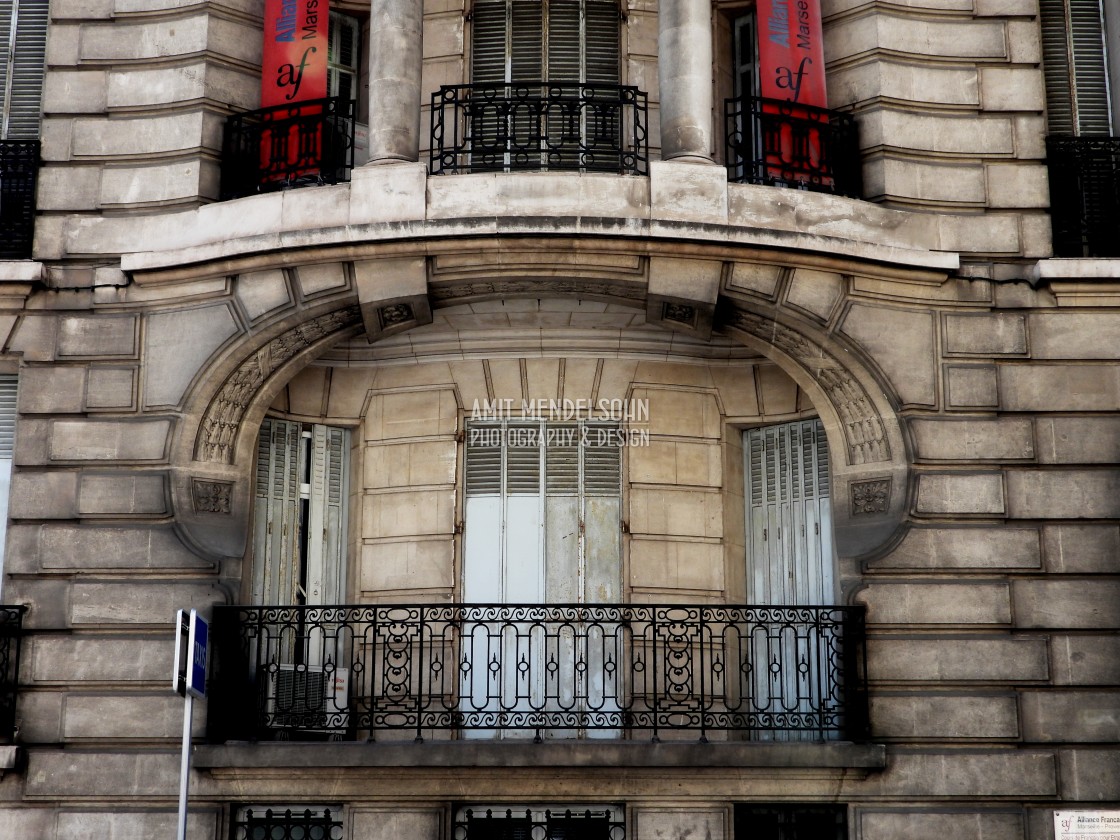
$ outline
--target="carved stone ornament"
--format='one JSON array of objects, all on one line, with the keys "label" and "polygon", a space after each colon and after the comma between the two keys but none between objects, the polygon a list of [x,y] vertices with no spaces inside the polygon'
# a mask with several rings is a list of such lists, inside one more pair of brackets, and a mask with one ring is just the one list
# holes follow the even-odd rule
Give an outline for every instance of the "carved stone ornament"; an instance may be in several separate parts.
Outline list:
[{"label": "carved stone ornament", "polygon": [[891,451],[881,416],[865,390],[841,364],[837,359],[790,328],[752,313],[734,311],[728,324],[772,345],[794,360],[809,372],[821,386],[840,415],[847,445],[849,463],[855,465],[887,461],[891,460]]},{"label": "carved stone ornament", "polygon": [[303,351],[324,339],[358,323],[361,319],[359,306],[353,305],[327,313],[295,327],[270,341],[242,363],[229,377],[206,409],[196,442],[195,455],[196,460],[229,464],[232,460],[237,432],[247,406],[266,380],[279,368]]},{"label": "carved stone ornament", "polygon": [[204,513],[231,514],[231,500],[233,485],[229,483],[197,480],[192,480],[192,493],[195,512]]},{"label": "carved stone ornament", "polygon": [[882,513],[887,513],[889,506],[891,487],[891,479],[881,479],[852,483],[850,487],[853,516]]},{"label": "carved stone ornament", "polygon": [[551,278],[546,280],[511,280],[472,282],[433,286],[430,291],[430,297],[435,303],[482,296],[524,295],[529,294],[550,297],[573,295],[591,295],[640,301],[644,299],[644,289],[627,287],[621,284],[590,280],[567,280]]},{"label": "carved stone ornament", "polygon": [[412,321],[414,318],[412,307],[405,303],[399,303],[393,305],[382,307],[378,312],[378,316],[383,329]]},{"label": "carved stone ornament", "polygon": [[663,306],[662,316],[664,320],[687,325],[694,325],[696,320],[696,311],[695,307],[683,304],[671,303],[666,302]]}]

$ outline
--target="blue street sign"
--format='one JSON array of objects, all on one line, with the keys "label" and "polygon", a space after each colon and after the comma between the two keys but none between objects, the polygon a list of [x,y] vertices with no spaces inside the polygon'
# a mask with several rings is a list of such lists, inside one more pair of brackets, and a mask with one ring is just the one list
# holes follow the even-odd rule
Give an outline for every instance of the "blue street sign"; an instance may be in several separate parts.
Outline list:
[{"label": "blue street sign", "polygon": [[190,615],[190,629],[188,646],[190,651],[190,664],[187,674],[186,690],[195,697],[204,698],[206,693],[206,680],[208,645],[208,623],[192,609]]}]

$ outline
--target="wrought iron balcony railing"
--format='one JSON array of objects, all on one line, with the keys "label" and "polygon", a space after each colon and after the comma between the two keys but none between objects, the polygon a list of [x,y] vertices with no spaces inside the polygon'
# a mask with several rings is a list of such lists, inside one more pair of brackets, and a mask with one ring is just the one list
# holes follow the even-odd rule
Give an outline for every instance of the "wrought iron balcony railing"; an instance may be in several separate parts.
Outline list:
[{"label": "wrought iron balcony railing", "polygon": [[22,635],[22,619],[26,608],[22,606],[0,606],[0,741],[9,740],[13,737],[15,729],[15,719],[20,653],[20,646]]},{"label": "wrought iron balcony railing", "polygon": [[516,737],[652,737],[671,730],[685,730],[704,740],[711,731],[735,732],[761,739],[865,739],[867,732],[863,615],[861,607],[664,606],[629,605],[384,605],[324,607],[216,607],[213,620],[214,664],[209,734],[212,741],[301,737],[343,739],[388,737],[390,730],[407,730],[420,739],[437,730],[456,730],[464,737],[492,737],[501,731]]},{"label": "wrought iron balcony railing", "polygon": [[453,826],[452,840],[626,840],[625,821],[611,809],[556,810],[512,809],[480,809],[464,808],[457,814]]},{"label": "wrought iron balcony railing", "polygon": [[755,97],[725,100],[725,115],[727,162],[730,180],[734,182],[789,187],[859,198],[862,190],[862,168],[857,125],[850,115],[825,109],[779,100]]},{"label": "wrought iron balcony railing", "polygon": [[24,140],[0,140],[0,259],[27,259],[31,257],[33,240],[36,185],[40,159],[40,141],[36,139]]},{"label": "wrought iron balcony railing", "polygon": [[307,185],[334,184],[349,180],[354,160],[354,128],[355,102],[334,97],[266,108],[230,116],[225,123],[221,180],[221,198],[227,199]]},{"label": "wrought iron balcony railing", "polygon": [[1054,254],[1059,257],[1120,257],[1120,137],[1084,136],[1051,136],[1046,139]]},{"label": "wrought iron balcony railing", "polygon": [[648,174],[647,95],[632,86],[532,81],[528,82],[441,86],[431,101],[431,170],[433,174],[515,171],[581,171],[639,175]]},{"label": "wrought iron balcony railing", "polygon": [[231,840],[344,840],[344,825],[340,818],[341,809],[278,809],[244,809],[235,814],[231,822]]}]

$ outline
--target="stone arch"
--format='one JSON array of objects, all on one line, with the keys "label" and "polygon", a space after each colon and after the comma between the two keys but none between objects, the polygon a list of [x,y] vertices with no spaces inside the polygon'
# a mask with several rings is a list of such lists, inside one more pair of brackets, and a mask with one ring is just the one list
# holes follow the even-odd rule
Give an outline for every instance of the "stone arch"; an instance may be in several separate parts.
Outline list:
[{"label": "stone arch", "polygon": [[[908,490],[908,451],[895,403],[870,359],[795,306],[732,289],[718,279],[730,275],[736,264],[703,259],[707,278],[699,295],[691,299],[689,289],[658,289],[647,266],[645,277],[631,262],[611,276],[599,270],[559,279],[553,274],[527,276],[515,267],[503,276],[501,265],[484,278],[481,266],[471,265],[469,278],[453,272],[442,276],[430,260],[424,289],[412,281],[406,293],[379,297],[363,294],[360,280],[336,292],[259,320],[207,362],[185,403],[172,452],[172,499],[176,525],[187,544],[203,555],[218,560],[233,560],[244,555],[249,524],[250,472],[256,430],[275,394],[302,368],[340,338],[364,331],[375,338],[409,330],[423,322],[415,319],[389,325],[386,319],[406,299],[409,314],[473,301],[546,296],[605,300],[647,310],[651,323],[704,336],[697,322],[720,330],[776,363],[812,398],[827,431],[834,458],[833,501],[837,551],[842,558],[857,558],[889,547],[905,519]],[[674,321],[674,316],[691,307],[702,314],[688,323]],[[343,262],[343,275],[361,277],[354,263]],[[424,267],[424,259],[409,258],[408,265]]]}]

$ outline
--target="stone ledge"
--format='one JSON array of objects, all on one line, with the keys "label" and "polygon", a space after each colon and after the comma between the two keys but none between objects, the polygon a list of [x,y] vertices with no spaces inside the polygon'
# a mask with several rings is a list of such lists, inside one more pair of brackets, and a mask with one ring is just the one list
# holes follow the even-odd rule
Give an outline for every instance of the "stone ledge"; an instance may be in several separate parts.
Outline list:
[{"label": "stone ledge", "polygon": [[700,767],[879,770],[886,767],[886,746],[845,742],[658,743],[573,741],[560,743],[447,741],[424,743],[264,743],[230,742],[223,745],[197,745],[193,751],[193,765],[200,769],[238,768],[397,767],[475,767],[479,768],[538,767],[679,767]]}]

